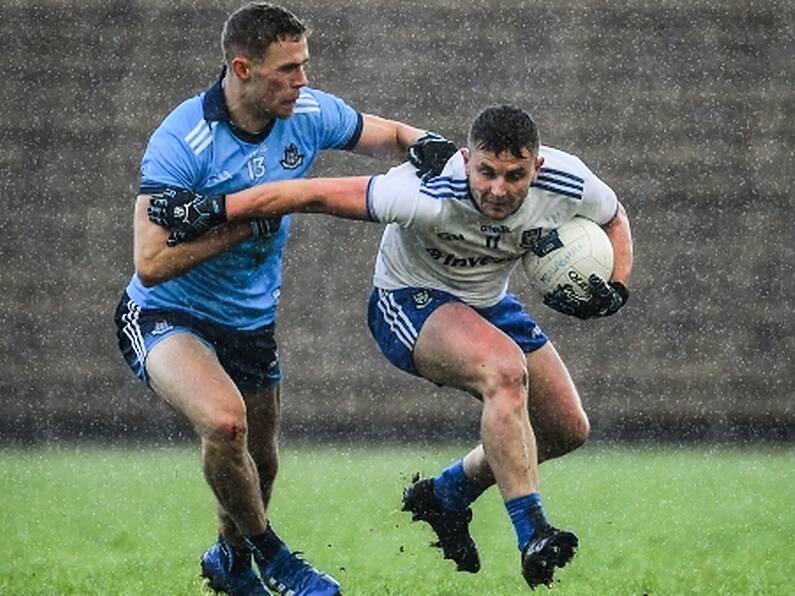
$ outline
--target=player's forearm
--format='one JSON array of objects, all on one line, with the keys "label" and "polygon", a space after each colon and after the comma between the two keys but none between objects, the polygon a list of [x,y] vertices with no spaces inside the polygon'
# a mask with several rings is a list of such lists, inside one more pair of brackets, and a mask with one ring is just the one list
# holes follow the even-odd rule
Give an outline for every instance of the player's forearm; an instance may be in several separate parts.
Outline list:
[{"label": "player's forearm", "polygon": [[369,177],[350,177],[346,178],[322,178],[284,181],[263,184],[226,196],[226,217],[230,222],[282,215],[297,212],[312,212],[323,213],[350,219],[367,219],[366,200],[366,188]]},{"label": "player's forearm", "polygon": [[205,235],[190,242],[171,247],[167,246],[166,241],[170,232],[166,229],[149,222],[145,212],[149,197],[139,197],[136,207],[134,230],[134,263],[136,272],[143,285],[149,287],[159,284],[179,276],[215,256],[237,245],[252,233],[249,223],[228,223],[212,229]]},{"label": "player's forearm", "polygon": [[405,159],[406,152],[410,146],[423,136],[428,133],[428,131],[420,129],[414,127],[400,122],[396,122],[396,126],[395,135],[399,153],[399,161],[404,161]]},{"label": "player's forearm", "polygon": [[395,120],[390,120],[365,113],[363,131],[355,150],[356,152],[395,162],[402,162],[406,160],[406,151],[415,141],[427,132]]},{"label": "player's forearm", "polygon": [[614,266],[611,281],[617,281],[622,283],[626,286],[628,284],[633,264],[633,248],[630,225],[627,215],[622,205],[619,204],[618,214],[615,218],[609,225],[605,227],[605,231],[613,247],[614,259]]}]

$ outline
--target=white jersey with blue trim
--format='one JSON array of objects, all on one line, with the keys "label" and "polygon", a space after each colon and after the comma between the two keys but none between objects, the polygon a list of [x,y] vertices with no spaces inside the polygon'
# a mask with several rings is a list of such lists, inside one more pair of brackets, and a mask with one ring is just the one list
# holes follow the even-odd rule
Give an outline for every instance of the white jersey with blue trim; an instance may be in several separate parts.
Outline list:
[{"label": "white jersey with blue trim", "polygon": [[601,225],[610,221],[617,213],[618,201],[615,192],[601,180],[577,156],[543,145],[539,153],[546,160],[520,208],[505,219],[495,220],[483,215],[471,196],[465,170],[463,155],[459,152],[449,160],[440,176],[423,181],[418,178],[414,167],[406,163],[370,180],[367,196],[368,211],[373,220],[389,224],[383,234],[376,263],[373,283],[376,287],[391,290],[407,287],[422,287],[443,290],[478,308],[490,307],[500,301],[506,294],[510,276],[520,259],[542,235],[577,216],[583,216]]},{"label": "white jersey with blue trim", "polygon": [[[352,149],[359,140],[363,123],[362,116],[339,98],[316,89],[303,88],[291,117],[274,119],[260,134],[251,134],[236,128],[230,121],[221,83],[222,77],[203,93],[185,101],[171,112],[152,136],[142,159],[140,194],[151,194],[166,187],[177,187],[204,194],[229,194],[266,182],[305,177],[315,162],[318,152],[325,149]],[[267,238],[251,238],[173,279],[150,288],[145,288],[135,274],[126,288],[129,295],[141,308],[185,311],[200,318],[241,330],[250,330],[272,323],[275,319],[280,291],[282,256],[289,232],[290,218],[285,216],[277,233]]]}]

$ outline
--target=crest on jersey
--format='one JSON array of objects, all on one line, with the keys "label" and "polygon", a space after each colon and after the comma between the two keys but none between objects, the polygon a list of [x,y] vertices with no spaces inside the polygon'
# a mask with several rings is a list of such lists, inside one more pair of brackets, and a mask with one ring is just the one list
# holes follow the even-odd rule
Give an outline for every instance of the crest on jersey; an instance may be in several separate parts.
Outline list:
[{"label": "crest on jersey", "polygon": [[432,300],[432,296],[428,290],[419,290],[412,295],[412,298],[417,309],[421,309],[427,306]]},{"label": "crest on jersey", "polygon": [[304,161],[304,155],[300,153],[298,148],[293,142],[285,148],[283,157],[279,163],[284,169],[291,170],[295,169],[302,165]]},{"label": "crest on jersey", "polygon": [[522,233],[520,244],[522,248],[528,249],[541,258],[554,250],[562,247],[563,244],[558,235],[557,230],[550,230],[547,234],[542,235],[543,228],[536,228],[531,230],[527,230]]}]

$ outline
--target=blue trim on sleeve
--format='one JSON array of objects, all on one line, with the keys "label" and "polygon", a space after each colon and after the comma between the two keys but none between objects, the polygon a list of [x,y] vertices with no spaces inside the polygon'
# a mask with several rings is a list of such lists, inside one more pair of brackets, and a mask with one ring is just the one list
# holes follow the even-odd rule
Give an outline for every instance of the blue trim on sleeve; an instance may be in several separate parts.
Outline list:
[{"label": "blue trim on sleeve", "polygon": [[427,180],[423,180],[422,185],[428,189],[445,188],[455,190],[466,190],[468,187],[468,180],[465,178],[455,178],[448,176],[438,176]]},{"label": "blue trim on sleeve", "polygon": [[426,180],[422,180],[419,192],[434,199],[453,198],[459,200],[465,199],[469,191],[468,180],[465,178],[455,178],[448,176],[439,176]]},{"label": "blue trim on sleeve", "polygon": [[573,192],[545,184],[535,182],[530,185],[533,187],[540,188],[556,194],[558,194],[580,200],[582,199],[582,192]]},{"label": "blue trim on sleeve", "polygon": [[353,150],[358,144],[363,130],[363,115],[359,112],[357,112],[357,124],[355,129],[351,137],[342,149],[349,151]]},{"label": "blue trim on sleeve", "polygon": [[368,181],[366,189],[366,203],[367,215],[370,221],[379,222],[379,220],[376,215],[372,204],[373,200],[371,190],[376,176],[372,176]]},{"label": "blue trim on sleeve", "polygon": [[584,179],[576,175],[558,169],[546,167],[542,167],[540,172],[544,172],[561,176],[574,180],[583,184],[586,181]]},{"label": "blue trim on sleeve", "polygon": [[562,180],[553,176],[546,175],[542,172],[537,176],[536,181],[549,183],[558,185],[564,187],[579,191],[583,191],[584,187],[584,183],[579,183],[569,182],[565,180]]},{"label": "blue trim on sleeve", "polygon": [[578,176],[562,170],[546,167],[542,167],[539,174],[530,186],[543,189],[547,191],[576,199],[581,201],[584,190],[585,179]]}]

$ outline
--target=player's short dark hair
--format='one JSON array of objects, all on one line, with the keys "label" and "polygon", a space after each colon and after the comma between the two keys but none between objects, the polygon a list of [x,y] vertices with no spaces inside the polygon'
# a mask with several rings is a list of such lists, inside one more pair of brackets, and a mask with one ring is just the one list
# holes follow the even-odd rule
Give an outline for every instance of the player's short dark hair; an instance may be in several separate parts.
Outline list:
[{"label": "player's short dark hair", "polygon": [[279,6],[264,2],[250,2],[239,8],[228,17],[223,29],[221,43],[224,60],[228,63],[237,55],[242,55],[251,60],[258,60],[262,58],[271,44],[282,40],[299,38],[307,34],[307,28],[293,13]]},{"label": "player's short dark hair", "polygon": [[485,108],[477,117],[470,128],[468,139],[469,147],[484,150],[498,154],[507,151],[517,157],[522,157],[522,149],[528,149],[533,156],[538,156],[540,142],[538,130],[534,121],[528,113],[520,108],[510,105],[496,105]]}]

